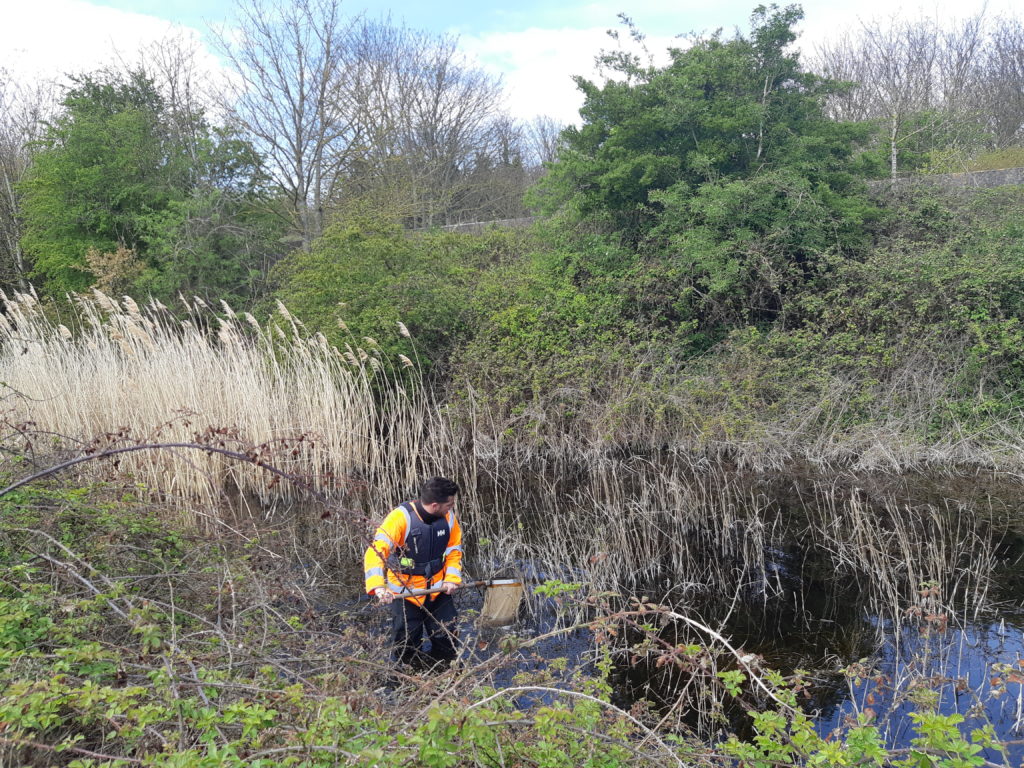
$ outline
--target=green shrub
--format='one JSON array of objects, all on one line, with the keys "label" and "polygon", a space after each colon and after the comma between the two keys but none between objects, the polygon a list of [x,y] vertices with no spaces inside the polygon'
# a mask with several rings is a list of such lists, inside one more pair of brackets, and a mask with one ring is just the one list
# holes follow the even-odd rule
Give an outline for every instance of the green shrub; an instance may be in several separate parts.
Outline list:
[{"label": "green shrub", "polygon": [[[470,333],[469,316],[477,285],[488,271],[517,257],[524,236],[514,231],[495,229],[479,235],[435,231],[409,234],[390,221],[358,221],[338,224],[328,229],[308,252],[296,252],[277,266],[272,277],[278,286],[275,295],[311,330],[321,332],[335,345],[367,346],[369,336],[389,360],[396,360],[398,353],[419,361],[425,373],[444,361]],[[410,336],[403,335],[399,323],[403,324]]]}]

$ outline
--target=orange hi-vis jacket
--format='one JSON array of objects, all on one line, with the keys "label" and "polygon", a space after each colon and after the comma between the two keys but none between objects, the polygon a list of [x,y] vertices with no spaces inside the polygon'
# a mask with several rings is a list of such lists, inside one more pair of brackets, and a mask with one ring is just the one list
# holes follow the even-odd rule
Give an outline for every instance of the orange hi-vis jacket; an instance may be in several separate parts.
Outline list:
[{"label": "orange hi-vis jacket", "polygon": [[[403,503],[391,511],[375,532],[374,538],[364,557],[365,585],[367,593],[372,594],[378,587],[386,587],[397,596],[410,589],[428,588],[446,581],[457,584],[462,582],[462,531],[454,512],[449,512],[442,523],[440,518],[425,523],[418,515],[416,501]],[[404,598],[422,606],[427,598],[435,599],[437,594],[428,596],[415,596]]]}]

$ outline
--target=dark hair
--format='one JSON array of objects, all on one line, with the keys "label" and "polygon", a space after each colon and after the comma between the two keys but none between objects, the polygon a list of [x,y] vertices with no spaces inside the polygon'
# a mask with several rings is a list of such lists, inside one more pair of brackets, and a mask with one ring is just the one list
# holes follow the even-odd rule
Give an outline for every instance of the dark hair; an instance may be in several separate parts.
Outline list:
[{"label": "dark hair", "polygon": [[439,503],[444,503],[450,498],[458,494],[460,489],[456,483],[444,477],[433,477],[426,480],[422,485],[420,491],[420,501],[426,504]]}]

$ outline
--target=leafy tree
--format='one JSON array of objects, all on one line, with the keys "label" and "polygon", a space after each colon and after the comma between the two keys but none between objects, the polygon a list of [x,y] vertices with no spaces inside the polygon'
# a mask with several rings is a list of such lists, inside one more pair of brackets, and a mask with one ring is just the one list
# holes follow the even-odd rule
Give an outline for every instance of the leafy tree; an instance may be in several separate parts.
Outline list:
[{"label": "leafy tree", "polygon": [[[136,278],[134,289],[172,297],[177,290],[203,288],[224,296],[238,295],[252,279],[252,248],[239,248],[240,242],[272,241],[272,226],[254,208],[263,196],[259,158],[249,145],[199,119],[187,142],[171,127],[171,117],[155,82],[142,69],[123,73],[107,71],[75,78],[63,101],[64,112],[48,126],[23,184],[24,249],[50,292],[83,291],[101,276],[89,268],[87,253],[99,254],[92,263],[124,263]],[[103,259],[102,255],[120,253],[140,259],[142,268],[130,259]]]},{"label": "leafy tree", "polygon": [[582,128],[564,131],[561,154],[537,189],[537,199],[546,211],[562,210],[597,223],[650,257],[653,274],[673,288],[658,314],[685,322],[695,318],[703,329],[774,320],[784,313],[785,298],[796,283],[814,278],[827,268],[829,254],[851,255],[862,246],[862,222],[875,214],[861,194],[864,169],[854,152],[869,135],[868,127],[830,121],[823,112],[823,100],[840,86],[803,70],[798,55],[787,50],[803,12],[796,5],[780,10],[774,6],[755,8],[750,35],[724,39],[720,32],[697,40],[687,49],[671,49],[668,66],[641,65],[636,57],[619,52],[604,55],[603,62],[620,76],[599,86],[580,77],[576,81],[585,94]]},{"label": "leafy tree", "polygon": [[188,194],[170,201],[164,210],[155,212],[143,218],[151,264],[137,282],[138,289],[161,296],[172,296],[179,292],[208,295],[214,298],[250,303],[263,293],[265,276],[280,251],[279,241],[286,221],[282,211],[283,204],[271,191],[262,172],[262,159],[249,143],[240,139],[228,129],[205,127],[194,154],[198,161],[194,180]]},{"label": "leafy tree", "polygon": [[599,85],[579,77],[575,80],[585,96],[582,128],[569,128],[563,135],[564,148],[541,189],[549,208],[570,203],[583,214],[607,215],[614,228],[633,230],[650,221],[661,207],[651,202],[650,193],[685,183],[691,190],[708,181],[749,176],[763,168],[797,164],[810,172],[824,159],[816,175],[831,179],[837,162],[849,154],[848,137],[837,134],[821,112],[821,98],[835,86],[800,69],[798,56],[784,50],[796,38],[792,28],[803,14],[793,5],[782,11],[761,6],[754,11],[752,36],[723,40],[720,33],[696,40],[689,49],[670,49],[671,62],[665,67],[641,66],[635,57],[619,52],[603,54],[602,62],[619,76]]},{"label": "leafy tree", "polygon": [[161,100],[153,82],[137,71],[124,78],[85,76],[73,79],[74,85],[62,101],[66,112],[51,124],[24,185],[23,215],[26,223],[23,246],[34,262],[35,273],[45,279],[48,288],[56,291],[83,290],[93,282],[84,260],[88,248],[111,253],[120,245],[137,252],[145,248],[140,216],[166,208],[174,186],[172,179],[181,172],[170,161],[159,121]]}]

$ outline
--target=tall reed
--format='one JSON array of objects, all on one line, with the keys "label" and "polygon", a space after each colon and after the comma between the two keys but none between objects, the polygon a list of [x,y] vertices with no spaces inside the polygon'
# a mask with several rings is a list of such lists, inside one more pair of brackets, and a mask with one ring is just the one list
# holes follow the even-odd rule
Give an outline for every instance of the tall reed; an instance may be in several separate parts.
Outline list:
[{"label": "tall reed", "polygon": [[[517,572],[589,583],[595,588],[653,592],[678,604],[763,605],[786,596],[786,579],[803,578],[789,555],[795,546],[822,568],[864,585],[876,610],[897,618],[912,604],[919,585],[936,582],[977,611],[985,603],[995,543],[978,532],[983,509],[937,503],[910,503],[887,491],[870,502],[850,483],[825,476],[801,483],[785,477],[781,490],[768,475],[738,472],[728,461],[685,450],[630,451],[589,434],[568,434],[546,449],[512,438],[470,401],[454,419],[448,406],[434,402],[420,380],[397,374],[407,363],[386,359],[373,339],[352,339],[339,350],[306,329],[282,306],[267,325],[223,305],[217,313],[198,300],[186,304],[187,316],[180,320],[156,302],[144,307],[98,293],[74,301],[75,312],[65,325],[53,320],[30,293],[6,298],[0,321],[0,378],[8,387],[7,423],[33,422],[38,450],[40,432],[58,436],[61,450],[81,450],[87,445],[197,442],[264,451],[262,457],[327,495],[338,509],[356,510],[354,518],[301,504],[301,487],[278,482],[257,466],[203,451],[163,450],[125,455],[115,471],[148,493],[178,504],[209,526],[224,522],[232,501],[245,500],[252,520],[282,519],[307,533],[294,544],[351,565],[354,579],[374,521],[411,492],[422,475],[447,474],[457,478],[465,490],[459,502],[470,545],[469,569],[475,577]],[[22,434],[12,430],[7,442],[21,446]],[[110,474],[110,465],[96,464],[93,470]]]},{"label": "tall reed", "polygon": [[[54,321],[30,293],[5,298],[5,312],[0,315],[0,379],[8,386],[7,422],[32,422],[35,430],[60,436],[56,443],[65,450],[143,443],[204,443],[262,455],[263,460],[303,479],[301,484],[272,484],[272,476],[251,463],[234,461],[214,453],[176,449],[147,451],[121,456],[117,476],[129,478],[143,490],[208,516],[225,507],[226,497],[247,500],[260,509],[290,503],[300,496],[302,484],[329,493],[343,505],[364,507],[402,497],[416,484],[426,408],[421,388],[406,388],[397,377],[386,375],[389,363],[369,341],[338,351],[320,334],[310,335],[282,306],[272,322],[261,326],[250,313],[237,314],[225,304],[217,315],[199,299],[187,304],[187,316],[180,320],[155,301],[143,308],[127,297],[118,301],[96,291],[92,296],[75,298],[75,312],[66,326]],[[109,465],[96,464],[93,472],[109,472]]]}]

